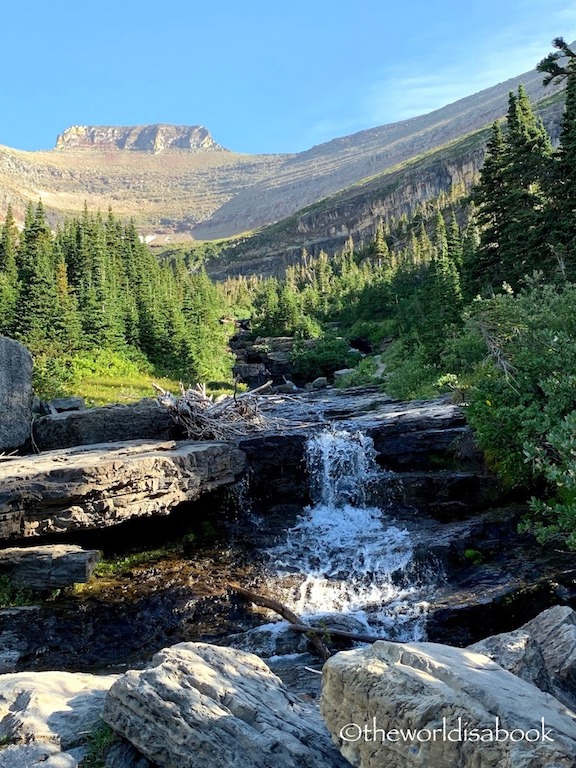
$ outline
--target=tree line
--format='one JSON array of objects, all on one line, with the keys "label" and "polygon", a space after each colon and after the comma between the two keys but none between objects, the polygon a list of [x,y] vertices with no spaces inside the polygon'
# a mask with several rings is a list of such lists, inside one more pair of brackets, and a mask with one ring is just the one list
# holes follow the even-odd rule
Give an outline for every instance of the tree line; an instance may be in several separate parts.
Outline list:
[{"label": "tree line", "polygon": [[110,350],[129,356],[138,355],[155,366],[157,371],[181,378],[188,382],[230,378],[230,365],[225,328],[218,322],[224,306],[215,288],[202,269],[192,274],[178,255],[160,261],[141,240],[133,222],[119,221],[110,210],[106,216],[84,210],[82,216],[66,219],[54,233],[47,222],[43,204],[28,205],[23,229],[19,233],[10,207],[0,234],[0,333],[19,339],[36,355],[55,357],[93,350]]}]

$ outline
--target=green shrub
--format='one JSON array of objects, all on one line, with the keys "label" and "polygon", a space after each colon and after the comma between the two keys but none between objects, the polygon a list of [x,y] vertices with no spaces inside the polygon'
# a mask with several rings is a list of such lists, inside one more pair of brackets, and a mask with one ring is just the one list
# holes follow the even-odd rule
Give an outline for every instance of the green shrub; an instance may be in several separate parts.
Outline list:
[{"label": "green shrub", "polygon": [[332,376],[335,370],[350,367],[357,361],[359,355],[350,353],[347,341],[339,337],[325,336],[312,348],[296,343],[291,354],[291,361],[295,372],[298,376],[308,379],[315,378],[319,376]]},{"label": "green shrub", "polygon": [[350,373],[343,376],[339,376],[335,382],[339,388],[367,385],[377,383],[382,383],[380,379],[375,379],[374,375],[377,369],[377,363],[373,357],[365,357]]},{"label": "green shrub", "polygon": [[15,585],[7,575],[0,575],[0,608],[14,607],[29,604],[33,601],[33,594],[31,590],[25,587]]}]

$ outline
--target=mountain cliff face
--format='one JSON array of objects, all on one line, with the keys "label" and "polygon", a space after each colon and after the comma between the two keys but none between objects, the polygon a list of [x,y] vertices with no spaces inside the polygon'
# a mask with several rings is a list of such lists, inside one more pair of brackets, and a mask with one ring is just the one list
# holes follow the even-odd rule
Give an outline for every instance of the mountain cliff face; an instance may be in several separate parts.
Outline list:
[{"label": "mountain cliff face", "polygon": [[170,149],[176,149],[196,151],[225,151],[213,139],[207,129],[202,126],[180,126],[160,124],[156,125],[123,127],[101,126],[72,126],[57,137],[56,150],[79,149],[110,149],[131,150],[158,153]]},{"label": "mountain cliff face", "polygon": [[[59,136],[54,151],[26,152],[0,147],[0,221],[9,202],[22,219],[27,202],[41,199],[53,223],[62,215],[80,212],[85,201],[90,208],[106,210],[110,204],[117,215],[134,217],[142,233],[154,244],[198,239],[209,240],[230,237],[280,222],[254,239],[249,248],[244,243],[231,253],[230,259],[266,248],[279,255],[299,248],[303,239],[319,249],[351,235],[362,240],[373,229],[376,216],[406,209],[413,202],[437,194],[454,180],[469,185],[484,158],[482,142],[441,168],[442,160],[434,172],[426,165],[434,154],[478,131],[506,113],[508,93],[523,82],[533,102],[558,95],[558,87],[542,88],[542,75],[534,70],[425,115],[339,138],[297,154],[259,155],[239,154],[221,147],[202,126],[73,126]],[[415,157],[425,161],[420,172],[414,165]],[[560,107],[556,108],[555,121],[559,121]]]}]

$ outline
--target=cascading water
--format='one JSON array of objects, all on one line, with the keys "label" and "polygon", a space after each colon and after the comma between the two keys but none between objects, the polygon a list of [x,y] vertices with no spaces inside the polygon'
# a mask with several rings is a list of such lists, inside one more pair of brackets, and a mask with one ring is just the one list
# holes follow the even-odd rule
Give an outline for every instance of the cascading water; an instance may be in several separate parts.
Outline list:
[{"label": "cascading water", "polygon": [[[399,485],[394,473],[385,473],[376,466],[373,442],[366,435],[339,430],[327,430],[312,437],[307,444],[307,463],[311,478],[313,505],[305,510],[302,518],[289,530],[285,539],[267,552],[274,569],[275,592],[280,591],[282,600],[305,619],[318,619],[329,614],[344,614],[359,620],[365,628],[392,639],[424,639],[425,608],[422,573],[418,578],[409,531],[395,523],[390,515]],[[377,487],[379,508],[371,503]]]}]

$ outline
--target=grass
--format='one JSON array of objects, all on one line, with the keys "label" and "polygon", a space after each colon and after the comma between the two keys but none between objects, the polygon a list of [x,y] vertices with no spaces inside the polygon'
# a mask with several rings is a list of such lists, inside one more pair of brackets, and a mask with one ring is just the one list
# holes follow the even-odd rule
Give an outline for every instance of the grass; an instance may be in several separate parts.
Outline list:
[{"label": "grass", "polygon": [[181,546],[177,544],[172,544],[161,548],[128,554],[118,558],[114,558],[104,559],[98,563],[94,572],[94,576],[102,578],[114,576],[125,572],[135,567],[155,562],[164,559],[168,555],[181,552]]},{"label": "grass", "polygon": [[148,373],[117,376],[102,376],[96,375],[88,377],[77,382],[70,394],[78,395],[84,398],[88,406],[100,406],[112,403],[127,403],[134,402],[146,397],[154,397],[156,393],[152,386],[153,379],[160,386],[174,393],[179,392],[179,383],[173,379],[163,378],[152,378]]},{"label": "grass", "polygon": [[88,736],[88,749],[81,763],[81,768],[105,768],[106,764],[106,759],[109,748],[120,740],[119,735],[109,726],[103,722]]}]

